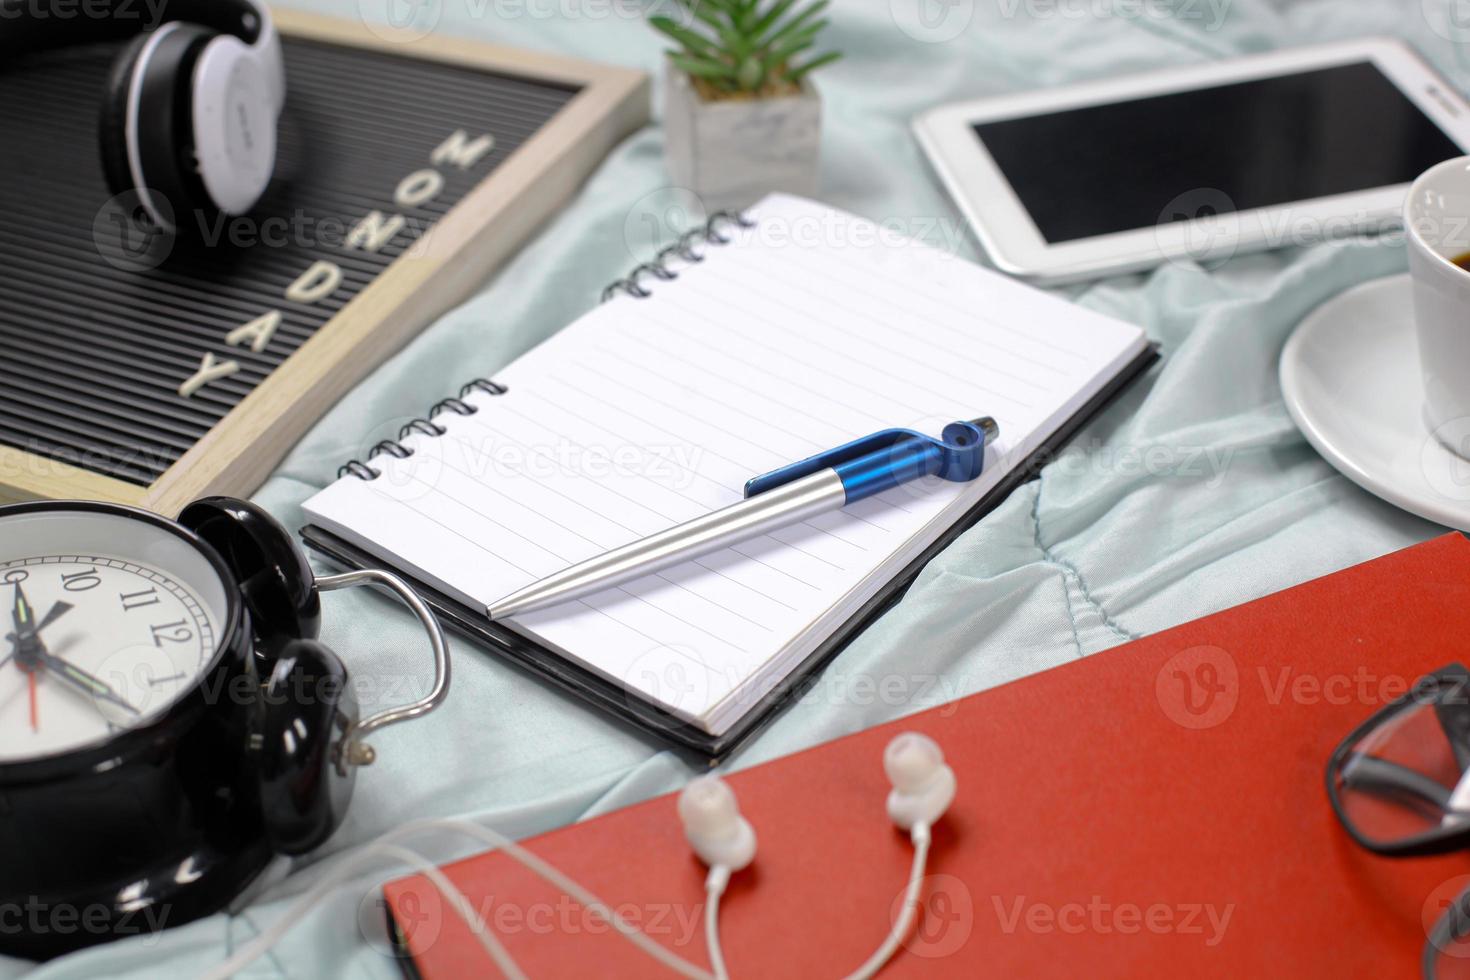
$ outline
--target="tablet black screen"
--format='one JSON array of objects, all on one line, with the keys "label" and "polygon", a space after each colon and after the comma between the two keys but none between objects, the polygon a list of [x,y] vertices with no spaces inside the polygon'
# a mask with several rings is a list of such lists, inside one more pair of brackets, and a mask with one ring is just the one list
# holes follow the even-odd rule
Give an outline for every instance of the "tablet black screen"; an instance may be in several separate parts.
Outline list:
[{"label": "tablet black screen", "polygon": [[1372,63],[1364,62],[1303,73],[975,125],[975,130],[1047,241],[1055,243],[1149,227],[1210,213],[1266,207],[1407,182],[1433,164],[1461,154],[1461,149]]}]

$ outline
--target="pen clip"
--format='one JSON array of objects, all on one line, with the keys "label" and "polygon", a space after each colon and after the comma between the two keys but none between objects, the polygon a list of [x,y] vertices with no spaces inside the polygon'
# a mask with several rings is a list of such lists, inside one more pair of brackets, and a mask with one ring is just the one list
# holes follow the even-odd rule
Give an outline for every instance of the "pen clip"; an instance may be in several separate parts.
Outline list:
[{"label": "pen clip", "polygon": [[985,448],[999,431],[993,419],[985,418],[970,422],[957,422],[945,427],[941,440],[911,430],[898,428],[880,431],[749,480],[744,489],[745,498],[753,497],[825,469],[831,469],[879,453],[891,453],[897,447],[911,443],[930,446],[936,451],[938,462],[935,474],[946,480],[962,482],[974,479],[983,467]]}]

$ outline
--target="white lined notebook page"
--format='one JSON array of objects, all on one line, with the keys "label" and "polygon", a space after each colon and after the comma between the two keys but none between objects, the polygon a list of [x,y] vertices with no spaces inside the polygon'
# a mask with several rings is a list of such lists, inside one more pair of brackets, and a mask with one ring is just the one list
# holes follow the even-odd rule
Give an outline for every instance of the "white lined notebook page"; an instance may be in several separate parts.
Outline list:
[{"label": "white lined notebook page", "polygon": [[672,282],[652,281],[653,299],[619,297],[589,313],[497,374],[506,395],[471,394],[474,415],[440,414],[444,437],[412,436],[410,458],[376,457],[377,480],[341,479],[306,502],[309,519],[401,570],[477,608],[577,561],[737,501],[745,480],[883,428],[907,427],[936,436],[947,422],[991,415],[1002,428],[982,478],[963,486],[928,480],[583,600],[521,618],[509,624],[634,692],[719,735],[871,596],[1145,348],[1143,332],[807,200],[774,195],[750,210],[756,226],[735,231]]}]

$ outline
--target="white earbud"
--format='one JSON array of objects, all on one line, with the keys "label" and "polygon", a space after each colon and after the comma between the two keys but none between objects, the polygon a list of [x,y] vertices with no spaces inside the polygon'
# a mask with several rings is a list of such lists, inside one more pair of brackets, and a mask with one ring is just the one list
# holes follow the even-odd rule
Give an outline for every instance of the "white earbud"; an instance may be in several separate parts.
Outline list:
[{"label": "white earbud", "polygon": [[[931,843],[930,826],[945,813],[956,793],[956,778],[937,743],[926,735],[910,732],[895,737],[884,750],[884,767],[893,787],[887,799],[887,812],[897,826],[909,832],[914,849],[914,860],[900,913],[885,941],[847,980],[868,980],[877,974],[902,944],[917,917],[920,893]],[[678,799],[678,809],[688,842],[710,870],[706,881],[705,932],[715,980],[729,980],[718,929],[719,901],[729,882],[731,873],[747,867],[754,859],[757,841],[751,825],[741,815],[734,793],[718,776],[706,775],[689,782]]]},{"label": "white earbud", "polygon": [[887,797],[887,812],[898,827],[909,831],[919,824],[932,825],[947,809],[954,798],[956,790],[956,778],[953,771],[944,761],[942,750],[934,740],[923,734],[909,732],[898,735],[890,742],[884,753],[884,768],[894,788]]},{"label": "white earbud", "polygon": [[733,791],[718,776],[708,775],[696,778],[685,787],[678,800],[678,811],[691,847],[706,865],[712,868],[723,867],[731,871],[741,870],[752,862],[756,851],[756,836],[749,822],[742,817]]}]

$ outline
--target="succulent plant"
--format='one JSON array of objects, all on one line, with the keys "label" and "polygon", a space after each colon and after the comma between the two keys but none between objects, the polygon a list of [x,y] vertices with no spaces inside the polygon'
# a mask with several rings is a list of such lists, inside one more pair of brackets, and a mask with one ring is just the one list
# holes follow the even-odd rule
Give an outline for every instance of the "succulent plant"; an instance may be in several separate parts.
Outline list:
[{"label": "succulent plant", "polygon": [[828,5],[828,0],[805,3],[793,0],[677,0],[686,17],[679,19],[664,15],[651,17],[649,23],[680,46],[668,53],[673,65],[689,74],[708,97],[725,98],[777,96],[796,92],[807,74],[842,57],[838,52],[810,55],[818,34],[829,22],[817,17]]}]

